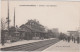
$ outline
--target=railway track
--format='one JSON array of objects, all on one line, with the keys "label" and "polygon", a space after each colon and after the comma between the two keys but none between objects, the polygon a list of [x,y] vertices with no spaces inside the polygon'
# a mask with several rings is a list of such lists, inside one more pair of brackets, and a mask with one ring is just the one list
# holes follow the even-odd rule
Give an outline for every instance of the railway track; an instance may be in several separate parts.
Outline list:
[{"label": "railway track", "polygon": [[[17,45],[18,46],[6,47],[6,48],[1,48],[1,51],[34,51],[38,49],[43,48],[42,50],[45,49],[48,47],[60,41],[59,39],[51,39],[51,40],[39,41],[40,42],[28,43],[29,44]],[[44,47],[44,48],[43,47]]]}]

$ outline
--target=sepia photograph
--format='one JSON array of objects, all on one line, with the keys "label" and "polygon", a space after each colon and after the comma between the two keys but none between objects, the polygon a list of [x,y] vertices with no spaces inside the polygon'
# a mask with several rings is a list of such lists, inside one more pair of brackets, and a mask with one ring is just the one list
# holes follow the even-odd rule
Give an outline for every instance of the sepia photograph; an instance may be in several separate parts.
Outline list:
[{"label": "sepia photograph", "polygon": [[0,34],[1,32],[0,37],[0,51],[30,51],[37,52],[35,51],[40,52],[80,52],[80,2],[78,1],[44,1],[40,0],[42,1],[36,0],[1,0],[1,15],[0,19],[1,23]]}]

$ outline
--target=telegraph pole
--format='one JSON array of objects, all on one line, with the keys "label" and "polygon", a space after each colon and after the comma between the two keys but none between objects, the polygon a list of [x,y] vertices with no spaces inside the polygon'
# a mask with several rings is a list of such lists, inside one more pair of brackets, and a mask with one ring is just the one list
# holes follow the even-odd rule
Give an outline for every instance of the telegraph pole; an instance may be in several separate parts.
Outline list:
[{"label": "telegraph pole", "polygon": [[14,9],[14,28],[15,26],[15,7]]},{"label": "telegraph pole", "polygon": [[8,35],[10,35],[9,28],[10,23],[9,16],[9,0],[8,1]]},{"label": "telegraph pole", "polygon": [[8,8],[8,14],[6,15],[8,15],[6,19],[7,19],[7,20],[8,28],[7,26],[8,31],[8,35],[10,35],[10,34],[9,30],[10,26],[9,14],[9,0],[8,0],[7,4]]},{"label": "telegraph pole", "polygon": [[80,36],[80,18],[79,21],[79,25],[78,29],[79,33],[79,38]]},{"label": "telegraph pole", "polygon": [[8,31],[9,29],[9,0],[8,1]]}]

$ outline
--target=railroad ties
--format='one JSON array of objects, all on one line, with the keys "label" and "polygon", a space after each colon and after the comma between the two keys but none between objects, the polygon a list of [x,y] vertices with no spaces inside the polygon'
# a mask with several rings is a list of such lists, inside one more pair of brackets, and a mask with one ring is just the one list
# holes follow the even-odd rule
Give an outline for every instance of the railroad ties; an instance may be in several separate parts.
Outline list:
[{"label": "railroad ties", "polygon": [[[58,42],[59,42],[59,39],[50,39],[52,40],[48,40],[36,42],[26,44],[14,46],[5,48],[1,48],[2,51],[34,51],[43,47],[46,47],[42,49],[45,49],[50,46]],[[47,46],[48,44],[49,46]]]}]

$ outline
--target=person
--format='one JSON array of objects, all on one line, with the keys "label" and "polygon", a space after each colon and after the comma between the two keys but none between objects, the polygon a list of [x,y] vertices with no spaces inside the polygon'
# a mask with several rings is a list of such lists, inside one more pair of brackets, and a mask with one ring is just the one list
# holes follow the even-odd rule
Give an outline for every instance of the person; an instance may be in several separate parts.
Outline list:
[{"label": "person", "polygon": [[67,36],[65,39],[67,43]]},{"label": "person", "polygon": [[77,38],[77,42],[79,45],[79,41],[80,41],[78,36]]},{"label": "person", "polygon": [[74,38],[73,37],[72,35],[72,42]]},{"label": "person", "polygon": [[75,42],[75,36],[74,38],[74,44]]},{"label": "person", "polygon": [[70,37],[68,37],[68,42],[70,42]]}]

